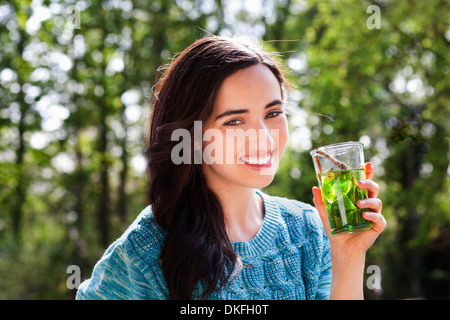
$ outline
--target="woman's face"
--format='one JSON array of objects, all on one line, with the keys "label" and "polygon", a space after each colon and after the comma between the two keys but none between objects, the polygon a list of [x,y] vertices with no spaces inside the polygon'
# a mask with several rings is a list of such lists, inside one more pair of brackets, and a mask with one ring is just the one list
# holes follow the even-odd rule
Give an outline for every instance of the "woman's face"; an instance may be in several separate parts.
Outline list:
[{"label": "woman's face", "polygon": [[261,188],[271,184],[288,140],[287,120],[284,112],[280,84],[268,67],[259,64],[241,70],[226,78],[219,89],[212,115],[203,125],[203,154],[202,169],[211,187],[220,187],[232,184],[248,188]]}]

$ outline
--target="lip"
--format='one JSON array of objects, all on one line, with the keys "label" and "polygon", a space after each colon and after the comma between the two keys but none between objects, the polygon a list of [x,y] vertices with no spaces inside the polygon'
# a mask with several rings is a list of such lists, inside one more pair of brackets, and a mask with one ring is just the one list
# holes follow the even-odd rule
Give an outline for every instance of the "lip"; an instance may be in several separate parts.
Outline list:
[{"label": "lip", "polygon": [[252,157],[254,158],[258,158],[267,157],[267,152],[263,153],[259,153],[255,156],[249,156],[247,155],[239,159],[241,163],[242,163],[249,168],[255,170],[261,170],[266,168],[270,168],[272,165],[273,158],[276,150],[272,150],[274,151],[271,151],[267,162],[262,164],[258,164],[250,163],[244,160]]}]

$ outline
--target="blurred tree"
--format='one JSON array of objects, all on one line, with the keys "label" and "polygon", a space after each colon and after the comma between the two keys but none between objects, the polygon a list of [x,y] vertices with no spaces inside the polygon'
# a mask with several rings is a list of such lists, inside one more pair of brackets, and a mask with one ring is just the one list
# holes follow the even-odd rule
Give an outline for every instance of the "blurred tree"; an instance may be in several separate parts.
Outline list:
[{"label": "blurred tree", "polygon": [[[23,215],[23,206],[26,198],[28,186],[25,162],[25,155],[27,147],[25,141],[25,135],[29,131],[31,123],[26,118],[31,116],[29,104],[25,100],[25,93],[24,86],[28,81],[31,68],[30,63],[23,58],[25,49],[29,42],[29,36],[25,31],[25,25],[29,17],[26,8],[29,3],[22,1],[12,1],[10,10],[11,18],[9,21],[9,35],[7,29],[2,28],[2,38],[12,37],[12,41],[8,41],[9,47],[3,48],[1,53],[3,58],[1,68],[7,72],[6,78],[16,81],[10,86],[9,95],[2,94],[5,100],[13,103],[15,111],[14,117],[9,123],[8,120],[2,122],[16,129],[17,139],[16,143],[10,145],[15,147],[15,159],[13,169],[10,173],[5,172],[5,176],[9,174],[9,180],[6,176],[4,181],[10,181],[13,186],[9,195],[8,200],[10,208],[12,231],[16,241],[20,243]],[[5,131],[10,129],[5,127]],[[14,15],[14,12],[20,13]],[[6,201],[6,197],[2,200]]]},{"label": "blurred tree", "polygon": [[[17,1],[0,4],[0,95],[1,99],[0,128],[0,171],[1,175],[0,200],[3,209],[0,218],[0,256],[7,257],[0,262],[0,273],[7,273],[20,282],[4,281],[0,286],[1,297],[53,297],[70,293],[65,286],[63,265],[78,264],[86,276],[106,246],[123,231],[125,227],[145,205],[146,190],[145,165],[137,160],[130,173],[130,154],[139,161],[144,145],[142,128],[148,114],[152,87],[155,83],[159,66],[201,36],[211,9],[201,11],[193,1],[155,1],[144,1],[54,1],[47,3],[36,1]],[[43,271],[43,281],[31,280],[26,267],[11,273],[11,267],[14,259],[21,259]],[[9,235],[18,234],[24,225],[27,229],[26,246],[13,254],[8,248],[13,243]],[[40,245],[46,246],[40,249],[41,255],[32,258],[28,255]],[[49,278],[60,284],[48,286]],[[59,288],[52,291],[39,285],[46,282],[46,288]],[[14,226],[13,233],[8,232],[10,225]],[[58,277],[50,276],[51,272],[57,272]]]},{"label": "blurred tree", "polygon": [[[270,28],[266,34],[283,34],[285,39],[302,39],[299,43],[281,42],[295,53],[291,57],[299,66],[305,59],[307,67],[295,70],[293,80],[302,94],[300,105],[307,110],[331,116],[335,121],[331,122],[325,117],[310,117],[312,147],[347,140],[360,140],[366,144],[366,158],[375,165],[375,180],[381,184],[381,196],[384,204],[384,213],[388,220],[388,228],[374,248],[369,251],[369,257],[383,265],[386,289],[385,297],[421,296],[421,283],[431,271],[422,269],[423,255],[429,241],[450,226],[450,209],[448,199],[449,177],[448,173],[449,157],[448,123],[450,114],[448,107],[450,82],[448,75],[450,68],[448,55],[449,41],[449,3],[445,1],[435,1],[428,3],[417,1],[413,3],[389,2],[341,1],[337,2],[309,1],[302,8],[300,15],[292,15],[283,20],[284,31],[271,33]],[[371,3],[379,6],[381,14],[381,29],[369,29],[365,24],[370,15],[365,12]],[[314,181],[310,158],[306,154],[300,158],[300,168],[311,168],[302,170],[302,181]],[[298,199],[311,199],[309,182],[304,188],[294,187],[290,193]],[[289,193],[283,186],[296,164],[286,165],[285,176],[278,179],[273,188],[283,188],[285,193]],[[397,245],[388,250],[382,247],[387,245],[393,240]],[[280,23],[274,23],[273,27],[278,31]],[[397,283],[409,283],[409,286],[398,286]],[[447,284],[450,279],[450,274],[446,271]]]}]

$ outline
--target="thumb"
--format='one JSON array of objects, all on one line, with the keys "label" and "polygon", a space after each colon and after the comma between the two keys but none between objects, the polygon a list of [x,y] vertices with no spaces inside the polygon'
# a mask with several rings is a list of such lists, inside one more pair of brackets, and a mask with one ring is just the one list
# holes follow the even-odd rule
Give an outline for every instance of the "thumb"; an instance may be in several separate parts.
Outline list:
[{"label": "thumb", "polygon": [[313,201],[316,208],[318,212],[325,230],[328,236],[329,238],[331,234],[331,229],[327,214],[325,205],[323,202],[322,196],[320,188],[316,187],[312,187],[313,197]]}]

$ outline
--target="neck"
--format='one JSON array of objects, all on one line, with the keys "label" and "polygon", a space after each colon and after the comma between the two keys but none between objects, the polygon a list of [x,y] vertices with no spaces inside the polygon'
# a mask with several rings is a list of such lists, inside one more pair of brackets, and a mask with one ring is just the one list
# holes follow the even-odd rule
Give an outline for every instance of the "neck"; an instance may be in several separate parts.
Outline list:
[{"label": "neck", "polygon": [[234,186],[224,189],[213,189],[219,198],[222,204],[228,236],[231,242],[244,241],[249,241],[257,234],[262,224],[264,217],[264,207],[262,198],[257,194],[255,189],[247,188],[237,188]]}]

